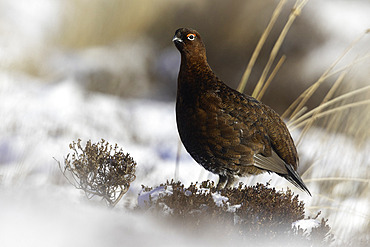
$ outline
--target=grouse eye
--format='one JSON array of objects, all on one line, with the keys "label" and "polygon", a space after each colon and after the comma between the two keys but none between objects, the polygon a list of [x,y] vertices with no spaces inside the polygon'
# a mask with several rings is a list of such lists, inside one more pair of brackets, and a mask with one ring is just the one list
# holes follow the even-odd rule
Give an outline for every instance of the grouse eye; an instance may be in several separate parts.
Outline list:
[{"label": "grouse eye", "polygon": [[191,33],[187,35],[188,40],[193,41],[195,39],[196,35]]}]

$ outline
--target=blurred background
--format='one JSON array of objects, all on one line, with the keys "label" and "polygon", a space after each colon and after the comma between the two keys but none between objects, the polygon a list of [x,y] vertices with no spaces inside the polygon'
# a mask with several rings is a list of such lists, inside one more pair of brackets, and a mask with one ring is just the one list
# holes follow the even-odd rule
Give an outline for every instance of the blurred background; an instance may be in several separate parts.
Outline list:
[{"label": "blurred background", "polygon": [[[175,171],[178,138],[174,114],[177,75],[180,62],[180,55],[170,40],[178,27],[192,27],[200,32],[207,48],[208,62],[220,79],[233,88],[237,87],[257,43],[279,1],[273,0],[254,1],[238,0],[171,1],[167,0],[112,0],[108,1],[94,0],[33,0],[0,0],[0,191],[16,186],[67,186],[53,157],[61,162],[69,151],[68,144],[77,139],[98,141],[103,138],[112,143],[117,143],[138,162],[137,178],[130,191],[133,205],[141,184],[155,186],[175,176],[186,184],[200,180],[217,178],[200,168],[182,149],[179,171]],[[370,108],[368,104],[324,118],[303,140],[298,147],[301,158],[301,173],[314,196],[309,198],[302,197],[313,214],[321,209],[337,233],[346,240],[359,237],[370,239],[369,195],[370,161],[368,154],[370,139]],[[286,61],[261,100],[281,114],[308,87],[314,83],[347,48],[370,27],[370,2],[366,0],[310,0],[294,23],[283,44],[278,56],[287,55]],[[336,70],[346,66],[350,68],[344,80],[333,95],[337,96],[370,85],[370,40],[368,35],[361,39],[337,65]],[[247,85],[246,93],[251,94],[268,59],[272,48],[287,20],[295,1],[288,1],[262,50]],[[325,82],[308,102],[308,108],[318,106],[337,78],[335,74]],[[370,91],[359,94],[340,104],[370,99]],[[286,188],[287,184],[276,176],[270,185]],[[349,177],[354,179],[313,181],[322,177]],[[249,178],[248,183],[271,180],[271,175],[256,180]],[[301,130],[297,129],[292,133],[297,141]],[[354,63],[357,59],[368,56],[360,62]],[[23,192],[16,191],[23,198]]]},{"label": "blurred background", "polygon": [[[2,40],[1,65],[3,69],[14,71],[37,78],[49,83],[54,83],[72,77],[88,91],[95,91],[127,98],[141,98],[171,101],[175,100],[176,80],[179,64],[179,56],[170,39],[178,27],[193,27],[201,33],[206,44],[209,62],[216,74],[232,87],[236,88],[252,53],[277,4],[277,0],[252,1],[234,0],[229,2],[219,1],[176,1],[160,0],[155,2],[149,1],[106,1],[94,0],[87,2],[83,0],[63,1],[54,1],[38,0],[31,4],[21,1],[14,2],[3,0],[1,4],[1,30]],[[288,59],[266,94],[264,101],[281,112],[305,89],[314,82],[345,48],[368,27],[369,19],[366,11],[368,7],[367,1],[356,0],[353,6],[348,6],[348,1],[310,1],[291,29],[278,57],[285,53]],[[266,63],[272,48],[293,7],[294,1],[287,1],[286,6],[261,53],[253,72],[246,91],[250,92],[254,87]],[[365,85],[368,75],[365,71],[362,79],[356,79],[356,83]],[[365,41],[359,48],[367,49]],[[316,96],[314,101],[322,98],[322,94]]]}]

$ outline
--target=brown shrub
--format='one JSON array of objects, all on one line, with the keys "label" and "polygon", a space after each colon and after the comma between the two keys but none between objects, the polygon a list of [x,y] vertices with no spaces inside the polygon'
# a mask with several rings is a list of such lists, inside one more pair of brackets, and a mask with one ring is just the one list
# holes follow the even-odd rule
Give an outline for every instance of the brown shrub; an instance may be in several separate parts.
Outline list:
[{"label": "brown shrub", "polygon": [[[69,147],[73,151],[72,154],[68,154],[64,161],[65,165],[63,168],[60,167],[64,175],[76,188],[81,189],[85,192],[86,196],[90,199],[95,196],[101,197],[109,206],[114,207],[122,197],[128,190],[131,182],[135,180],[136,163],[128,154],[124,154],[122,150],[118,148],[116,143],[114,147],[104,140],[94,144],[89,140],[84,148],[82,148],[80,138],[77,142],[73,142]],[[73,182],[68,177],[66,173],[72,176]]]}]

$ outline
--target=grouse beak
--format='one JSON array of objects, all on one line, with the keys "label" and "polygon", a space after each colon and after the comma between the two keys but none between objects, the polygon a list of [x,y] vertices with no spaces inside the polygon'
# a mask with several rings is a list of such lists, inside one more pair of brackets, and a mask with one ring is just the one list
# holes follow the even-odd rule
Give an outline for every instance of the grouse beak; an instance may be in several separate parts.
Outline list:
[{"label": "grouse beak", "polygon": [[175,35],[173,39],[171,40],[176,43],[179,42],[177,43],[182,43],[183,41],[183,40]]}]

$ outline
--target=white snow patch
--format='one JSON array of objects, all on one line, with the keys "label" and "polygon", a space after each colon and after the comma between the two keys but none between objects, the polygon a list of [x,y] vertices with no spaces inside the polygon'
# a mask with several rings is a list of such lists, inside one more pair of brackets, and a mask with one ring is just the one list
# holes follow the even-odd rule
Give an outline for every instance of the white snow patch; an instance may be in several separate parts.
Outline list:
[{"label": "white snow patch", "polygon": [[218,207],[222,207],[221,206],[229,201],[229,198],[221,195],[219,192],[214,192],[216,193],[212,193],[212,197],[215,203]]},{"label": "white snow patch", "polygon": [[173,194],[173,190],[172,186],[159,186],[149,191],[145,191],[143,190],[139,193],[138,200],[138,206],[143,209],[148,208],[148,205],[150,205],[150,202],[155,202],[159,197],[160,196],[171,195]]},{"label": "white snow patch", "polygon": [[318,220],[314,219],[303,219],[292,223],[292,227],[298,228],[298,227],[304,230],[306,230],[306,234],[312,233],[311,232],[314,227],[315,228],[319,227],[321,223]]}]

